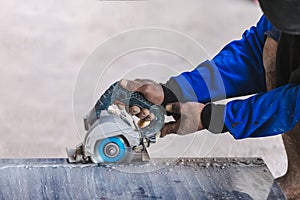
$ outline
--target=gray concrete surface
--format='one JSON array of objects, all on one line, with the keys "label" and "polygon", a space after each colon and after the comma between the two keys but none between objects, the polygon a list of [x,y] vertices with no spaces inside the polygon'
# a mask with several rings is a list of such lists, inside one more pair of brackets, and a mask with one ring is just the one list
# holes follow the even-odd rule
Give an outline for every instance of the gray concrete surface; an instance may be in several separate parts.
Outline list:
[{"label": "gray concrete surface", "polygon": [[[72,94],[76,77],[84,60],[96,46],[112,36],[126,30],[143,27],[159,27],[177,30],[193,38],[203,46],[212,57],[229,41],[240,38],[241,33],[247,28],[255,24],[261,14],[259,7],[249,1],[243,0],[193,0],[183,1],[177,0],[121,1],[75,0],[71,1],[49,0],[42,1],[34,0],[23,1],[17,0],[7,1],[1,0],[0,5],[0,104],[0,132],[1,136],[0,145],[0,154],[2,158],[13,157],[66,157],[65,147],[72,147],[81,141],[73,119]],[[170,136],[161,140],[150,148],[151,157],[169,157],[188,156],[192,157],[217,156],[254,156],[263,157],[274,176],[282,175],[286,168],[286,157],[280,136],[263,139],[251,139],[236,141],[228,134],[220,136],[215,136],[203,131],[189,136],[181,137]],[[112,68],[111,75],[105,79],[113,79],[124,75],[116,68]],[[140,75],[154,78],[158,75],[154,70],[140,71]],[[81,102],[83,111],[92,105]],[[173,67],[179,66],[180,62],[172,59]],[[105,88],[109,85],[102,85],[98,91]]]},{"label": "gray concrete surface", "polygon": [[[1,159],[0,162],[0,198],[3,199],[202,199],[212,200],[215,199],[223,199],[228,200],[237,199],[250,200],[255,199],[285,200],[285,196],[279,188],[271,174],[264,163],[261,159],[249,159],[245,158],[239,159],[227,159],[222,158],[216,159],[187,159],[181,158],[177,160],[164,159],[154,160],[151,163],[130,165],[102,165],[98,166],[94,164],[77,165],[67,163],[65,159]],[[124,169],[130,170],[128,174]]]}]

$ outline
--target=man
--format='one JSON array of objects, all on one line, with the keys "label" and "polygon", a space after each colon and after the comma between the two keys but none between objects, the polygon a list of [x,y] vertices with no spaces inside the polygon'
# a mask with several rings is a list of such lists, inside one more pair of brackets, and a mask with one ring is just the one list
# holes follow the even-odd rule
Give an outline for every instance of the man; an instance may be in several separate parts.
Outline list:
[{"label": "man", "polygon": [[[161,137],[171,133],[182,135],[191,133],[205,128],[214,133],[229,132],[237,139],[252,137],[262,137],[280,134],[289,131],[283,137],[288,156],[288,170],[286,175],[277,180],[289,198],[296,199],[300,198],[300,127],[299,123],[300,119],[300,11],[300,2],[293,0],[261,0],[260,4],[266,16],[262,16],[257,25],[244,33],[241,40],[231,42],[226,46],[210,61],[203,62],[193,71],[183,73],[177,77],[173,77],[165,84],[159,84],[149,80],[121,81],[121,85],[129,90],[142,92],[147,99],[156,104],[162,104],[169,114],[173,115],[175,121],[166,124],[161,131]],[[231,101],[226,106],[213,104],[209,102],[227,97],[241,96],[255,93],[259,93],[247,99]],[[151,120],[155,117],[148,110],[134,106],[130,108],[130,113],[146,120]]]}]

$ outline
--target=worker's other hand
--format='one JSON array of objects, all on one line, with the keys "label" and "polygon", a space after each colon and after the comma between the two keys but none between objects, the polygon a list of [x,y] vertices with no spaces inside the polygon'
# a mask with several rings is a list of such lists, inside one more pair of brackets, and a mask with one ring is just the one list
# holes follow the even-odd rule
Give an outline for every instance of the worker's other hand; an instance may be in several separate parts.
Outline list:
[{"label": "worker's other hand", "polygon": [[[146,79],[137,79],[133,80],[135,81],[122,79],[120,82],[120,86],[128,90],[128,91],[141,92],[147,100],[153,103],[154,104],[159,105],[163,102],[164,98],[164,94],[162,86],[156,82],[152,80]],[[133,106],[129,108],[129,113],[137,116],[141,119],[149,120],[149,121],[153,120],[155,116],[147,109],[140,108],[137,106]],[[123,105],[119,105],[119,107],[121,106]]]},{"label": "worker's other hand", "polygon": [[163,137],[167,135],[168,134],[173,134],[184,135],[198,131],[204,129],[204,127],[201,121],[201,114],[203,109],[205,105],[197,102],[191,102],[183,103],[175,102],[177,103],[168,104],[166,107],[166,111],[167,111],[172,114],[172,115],[175,120],[176,121],[169,122],[165,124],[161,131],[161,137]]}]

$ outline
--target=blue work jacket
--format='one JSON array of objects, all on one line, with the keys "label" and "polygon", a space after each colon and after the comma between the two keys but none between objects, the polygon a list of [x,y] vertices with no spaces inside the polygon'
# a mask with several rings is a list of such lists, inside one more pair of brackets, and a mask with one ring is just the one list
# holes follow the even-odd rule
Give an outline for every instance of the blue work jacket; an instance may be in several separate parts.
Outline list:
[{"label": "blue work jacket", "polygon": [[273,27],[263,15],[257,25],[244,32],[241,39],[230,43],[223,48],[212,60],[203,62],[190,72],[185,72],[176,77],[171,77],[178,85],[184,102],[193,101],[204,103],[220,99],[252,94],[256,95],[244,100],[237,100],[231,101],[226,105],[224,115],[225,125],[234,138],[238,139],[250,137],[261,137],[274,135],[283,133],[293,128],[300,119],[300,86],[289,84],[280,87],[268,92],[266,90],[265,72],[263,64],[263,49],[266,38],[266,33],[272,31]]}]

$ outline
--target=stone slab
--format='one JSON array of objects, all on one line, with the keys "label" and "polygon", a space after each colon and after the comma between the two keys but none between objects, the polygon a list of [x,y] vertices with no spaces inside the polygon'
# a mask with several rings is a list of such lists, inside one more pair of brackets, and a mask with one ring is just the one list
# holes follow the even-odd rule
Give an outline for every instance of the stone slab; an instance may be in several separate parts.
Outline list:
[{"label": "stone slab", "polygon": [[43,159],[0,159],[0,198],[3,199],[285,199],[284,195],[274,180],[270,172],[262,159],[258,158],[205,158],[153,159],[148,163],[118,164],[69,164],[65,158],[47,158]]}]

